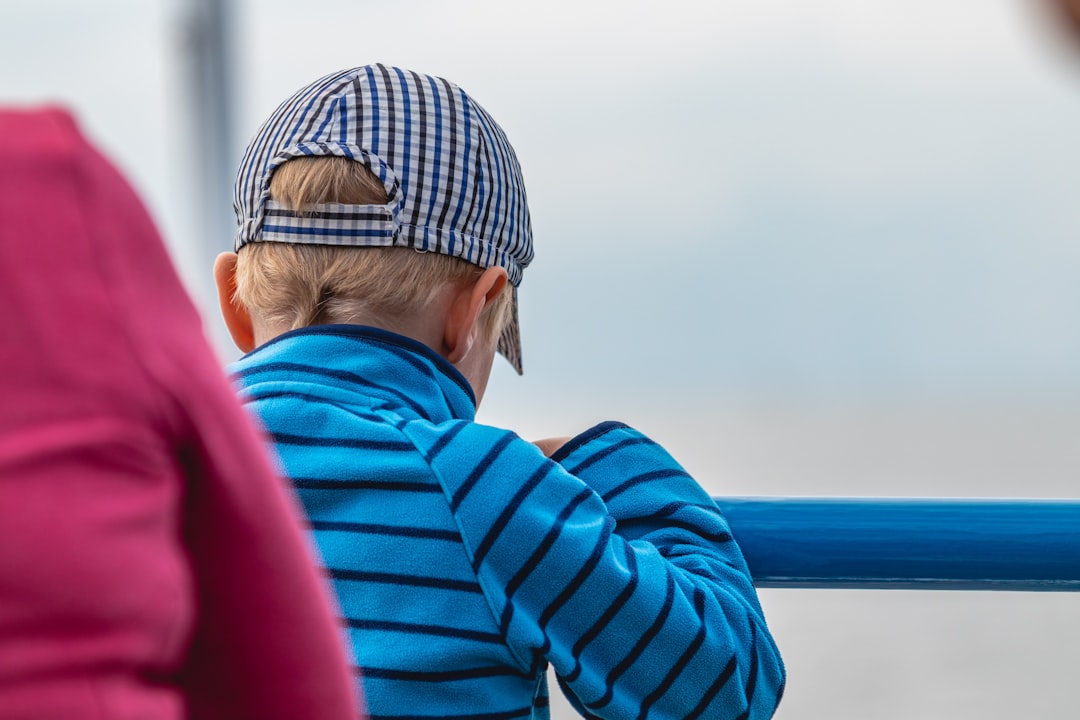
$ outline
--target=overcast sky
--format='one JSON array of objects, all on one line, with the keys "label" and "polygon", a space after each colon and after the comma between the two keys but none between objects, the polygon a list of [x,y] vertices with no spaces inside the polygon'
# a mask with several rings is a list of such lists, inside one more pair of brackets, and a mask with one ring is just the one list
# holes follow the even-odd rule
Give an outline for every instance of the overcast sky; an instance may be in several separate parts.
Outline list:
[{"label": "overcast sky", "polygon": [[[1061,42],[1030,0],[801,0],[693,2],[358,2],[251,0],[235,4],[236,153],[266,114],[300,85],[338,68],[380,61],[451,78],[479,100],[504,127],[522,159],[538,251],[520,292],[526,373],[520,380],[499,362],[488,405],[497,417],[525,405],[540,411],[573,401],[586,406],[625,402],[628,396],[677,405],[906,395],[1080,397],[1080,141],[1080,54]],[[0,100],[56,100],[75,108],[87,130],[119,161],[147,198],[192,289],[212,312],[205,290],[207,247],[229,249],[227,236],[205,243],[184,71],[184,2],[41,0],[0,9]]]}]

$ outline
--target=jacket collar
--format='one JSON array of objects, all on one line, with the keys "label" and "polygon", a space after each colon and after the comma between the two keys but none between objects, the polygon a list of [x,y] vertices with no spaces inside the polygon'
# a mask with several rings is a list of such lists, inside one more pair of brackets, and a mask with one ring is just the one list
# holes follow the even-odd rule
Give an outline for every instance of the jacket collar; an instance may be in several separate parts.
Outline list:
[{"label": "jacket collar", "polygon": [[337,400],[350,399],[376,409],[385,409],[408,419],[423,418],[436,423],[456,419],[474,419],[476,410],[475,396],[466,378],[445,359],[423,344],[410,338],[374,327],[338,324],[307,327],[285,333],[264,344],[231,365],[228,371],[245,392],[254,396],[276,391],[297,393]]}]

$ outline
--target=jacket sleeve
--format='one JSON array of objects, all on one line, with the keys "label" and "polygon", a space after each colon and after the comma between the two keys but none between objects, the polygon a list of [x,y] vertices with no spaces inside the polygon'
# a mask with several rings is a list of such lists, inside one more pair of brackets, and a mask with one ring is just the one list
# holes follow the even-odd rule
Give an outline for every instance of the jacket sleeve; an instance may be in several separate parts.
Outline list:
[{"label": "jacket sleeve", "polygon": [[658,445],[625,425],[606,423],[574,439],[552,459],[510,432],[462,422],[448,430],[416,427],[407,430],[439,476],[476,572],[506,640],[525,670],[537,672],[550,661],[571,701],[586,715],[603,718],[769,718],[776,709],[785,682],[782,661],[766,626],[744,560],[712,498]]}]

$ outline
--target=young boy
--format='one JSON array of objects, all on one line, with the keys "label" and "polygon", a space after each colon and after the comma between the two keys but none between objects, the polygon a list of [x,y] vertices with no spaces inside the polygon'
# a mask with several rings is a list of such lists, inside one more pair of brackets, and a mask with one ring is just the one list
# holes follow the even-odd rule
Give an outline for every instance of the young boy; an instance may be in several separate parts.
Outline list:
[{"label": "young boy", "polygon": [[545,453],[513,433],[474,422],[497,349],[521,372],[516,289],[533,254],[529,215],[518,161],[501,128],[461,89],[442,79],[377,65],[335,73],[297,92],[269,117],[248,147],[237,181],[238,252],[219,256],[214,271],[227,326],[245,356],[232,368],[245,400],[262,421],[309,514],[312,530],[339,597],[372,717],[508,718],[549,716],[545,669],[552,664],[571,703],[589,718],[768,718],[783,692],[784,671],[740,552],[710,496],[657,444],[621,423],[604,423]]}]

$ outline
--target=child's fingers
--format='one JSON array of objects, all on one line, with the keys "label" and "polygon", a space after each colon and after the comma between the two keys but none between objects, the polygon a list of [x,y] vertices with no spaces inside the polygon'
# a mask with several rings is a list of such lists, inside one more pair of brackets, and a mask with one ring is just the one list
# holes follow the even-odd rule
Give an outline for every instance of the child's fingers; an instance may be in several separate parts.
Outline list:
[{"label": "child's fingers", "polygon": [[567,437],[559,437],[549,438],[533,441],[534,444],[541,449],[544,454],[549,457],[572,438]]}]

